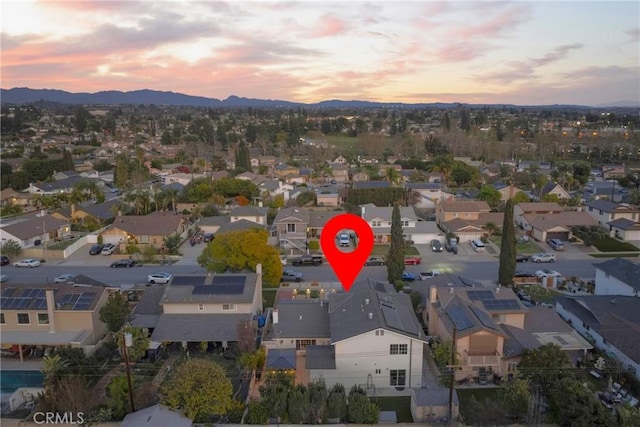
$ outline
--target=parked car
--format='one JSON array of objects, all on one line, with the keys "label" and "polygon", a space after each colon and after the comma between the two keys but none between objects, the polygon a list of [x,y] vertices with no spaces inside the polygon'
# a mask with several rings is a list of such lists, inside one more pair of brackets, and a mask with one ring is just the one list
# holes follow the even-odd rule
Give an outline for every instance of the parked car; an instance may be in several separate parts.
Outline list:
[{"label": "parked car", "polygon": [[350,239],[348,234],[344,233],[343,233],[339,235],[339,243],[340,247],[349,247],[350,245]]},{"label": "parked car", "polygon": [[458,243],[456,238],[450,238],[445,244],[445,250],[454,254],[458,254]]},{"label": "parked car", "polygon": [[284,270],[283,273],[281,280],[283,282],[289,281],[300,282],[303,280],[303,273],[293,270]]},{"label": "parked car", "polygon": [[92,255],[97,255],[101,253],[103,248],[103,245],[101,244],[94,244],[90,249],[89,254]]},{"label": "parked car", "polygon": [[0,257],[0,264],[1,266],[8,265],[10,264],[10,260],[8,256],[4,255],[3,255],[1,256]]},{"label": "parked car", "polygon": [[173,276],[169,273],[165,272],[159,272],[152,274],[148,275],[148,283],[153,284],[164,284],[169,283]]},{"label": "parked car", "polygon": [[110,266],[112,268],[130,268],[135,266],[138,264],[136,260],[130,259],[124,259],[113,262]]},{"label": "parked car", "polygon": [[521,278],[531,278],[535,277],[535,274],[531,272],[521,271],[517,271],[514,273],[514,277]]},{"label": "parked car", "polygon": [[548,241],[547,239],[547,244],[555,250],[558,251],[563,251],[565,248],[565,243],[562,241],[558,239],[549,239]]},{"label": "parked car", "polygon": [[440,275],[440,272],[437,270],[430,270],[432,271],[421,272],[420,275],[420,280],[427,280],[436,276]]},{"label": "parked car", "polygon": [[516,262],[521,262],[525,263],[529,261],[529,256],[523,255],[516,255]]},{"label": "parked car", "polygon": [[413,281],[416,279],[415,274],[408,272],[404,271],[402,275],[402,280],[405,281]]},{"label": "parked car", "polygon": [[39,260],[33,259],[24,259],[14,263],[15,268],[16,267],[23,267],[32,268],[40,266],[41,262]]},{"label": "parked car", "polygon": [[101,252],[102,255],[110,255],[114,253],[116,249],[117,248],[115,244],[109,243],[108,243],[104,245]]},{"label": "parked car", "polygon": [[433,252],[441,252],[443,251],[443,247],[442,244],[439,240],[435,239],[431,241],[431,247]]},{"label": "parked car", "polygon": [[0,283],[4,283],[4,282],[8,281],[8,276],[4,274],[0,274]]},{"label": "parked car", "polygon": [[381,257],[370,257],[365,261],[364,265],[367,266],[384,266],[386,263],[385,259]]},{"label": "parked car", "polygon": [[558,272],[553,270],[543,269],[542,269],[535,272],[535,275],[540,278],[551,277],[561,277],[561,274]]},{"label": "parked car", "polygon": [[53,280],[54,283],[66,283],[73,282],[76,276],[73,274],[67,273],[56,277]]},{"label": "parked car", "polygon": [[322,256],[318,255],[303,255],[293,261],[293,265],[295,266],[312,265],[316,266],[322,264],[323,261]]},{"label": "parked car", "polygon": [[556,258],[555,254],[549,253],[538,253],[536,254],[535,254],[530,258],[532,262],[539,263],[545,262],[554,263],[556,259]]},{"label": "parked car", "polygon": [[418,257],[407,257],[406,259],[405,257],[404,264],[407,265],[417,265],[421,264],[421,259]]},{"label": "parked car", "polygon": [[212,233],[205,233],[203,238],[203,242],[211,242],[213,240],[214,236]]},{"label": "parked car", "polygon": [[485,252],[486,248],[483,242],[479,239],[475,239],[470,242],[471,247],[472,247],[475,252]]}]

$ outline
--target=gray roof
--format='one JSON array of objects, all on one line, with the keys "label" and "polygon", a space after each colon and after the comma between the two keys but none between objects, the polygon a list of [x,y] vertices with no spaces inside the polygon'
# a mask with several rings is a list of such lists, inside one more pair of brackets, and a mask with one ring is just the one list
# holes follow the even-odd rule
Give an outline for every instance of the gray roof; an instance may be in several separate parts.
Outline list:
[{"label": "gray roof", "polygon": [[601,263],[593,264],[594,267],[606,273],[640,292],[640,280],[638,279],[640,276],[640,264],[633,262],[626,258],[615,258]]},{"label": "gray roof", "polygon": [[600,210],[606,212],[613,212],[619,205],[619,204],[612,202],[608,200],[599,199],[586,203],[587,207],[589,207]]},{"label": "gray roof", "polygon": [[[362,217],[367,221],[370,221],[377,218],[387,221],[391,221],[393,209],[392,207],[378,207],[372,204],[368,204],[361,207]],[[417,221],[418,219],[416,215],[415,211],[413,207],[400,207],[400,214],[401,218],[408,218]],[[365,212],[362,212],[363,207]]]},{"label": "gray roof", "polygon": [[335,358],[335,348],[331,345],[314,345],[306,347],[306,369],[336,369]]},{"label": "gray roof", "polygon": [[[256,273],[228,274],[213,274],[209,277],[204,275],[174,275],[171,286],[165,287],[165,291],[160,304],[183,303],[230,303],[249,304],[253,302],[258,278]],[[233,278],[244,277],[244,285],[241,294],[227,294],[216,292],[215,288],[217,281],[226,277]],[[211,286],[211,293],[201,293],[193,294],[195,286],[202,287]]]},{"label": "gray roof", "polygon": [[6,225],[2,228],[3,230],[19,239],[24,240],[43,235],[46,232],[58,230],[64,226],[68,225],[68,221],[62,220],[49,215],[42,217],[35,217],[31,219]]},{"label": "gray roof", "polygon": [[199,226],[203,226],[218,225],[219,226],[230,222],[230,217],[228,216],[211,216],[209,217],[203,217],[199,220],[198,224]]},{"label": "gray roof", "polygon": [[273,326],[270,336],[276,339],[283,338],[310,339],[308,338],[327,338],[331,337],[329,325],[329,304],[325,301],[322,305],[318,302],[314,300],[284,300],[278,302],[277,307],[279,322]]},{"label": "gray roof", "polygon": [[619,218],[614,220],[607,223],[607,224],[619,229],[623,230],[634,229],[632,228],[639,229],[640,229],[640,223],[637,222],[626,218]]},{"label": "gray roof", "polygon": [[364,181],[362,182],[354,182],[352,187],[353,189],[382,188],[389,188],[391,184],[387,181]]},{"label": "gray roof", "polygon": [[144,426],[157,427],[188,427],[192,426],[192,420],[191,420],[178,411],[174,411],[166,407],[159,404],[157,404],[150,407],[128,414],[120,424],[120,427],[140,427]]},{"label": "gray roof", "polygon": [[145,288],[144,292],[140,300],[133,310],[134,316],[143,315],[157,315],[162,314],[163,311],[160,302],[164,293],[165,288],[161,286],[151,286]]},{"label": "gray roof", "polygon": [[[310,223],[309,222],[309,210],[303,208],[293,207],[288,207],[286,208],[280,209],[276,217],[273,222],[275,224],[281,222],[298,222],[306,224]],[[296,219],[299,221],[292,221],[292,219]]]},{"label": "gray roof", "polygon": [[[416,402],[417,406],[422,407],[435,407],[448,406],[449,402],[449,389],[442,387],[434,387],[430,388],[412,388],[411,391],[412,396]],[[452,402],[455,407],[459,406],[459,401],[457,391],[454,389]]]},{"label": "gray roof", "polygon": [[76,210],[81,210],[92,216],[101,220],[105,220],[110,219],[115,217],[114,213],[112,212],[112,208],[118,203],[118,199],[113,199],[102,203],[94,204],[89,204],[77,207]]},{"label": "gray roof", "polygon": [[172,182],[172,183],[162,186],[162,190],[173,189],[177,190],[179,192],[183,191],[183,190],[185,186],[182,184],[178,182]]},{"label": "gray roof", "polygon": [[414,182],[416,183],[410,182],[412,183],[405,183],[404,186],[406,188],[415,190],[428,189],[439,189],[443,188],[441,183],[423,182]]},{"label": "gray roof", "polygon": [[162,314],[151,336],[151,340],[158,342],[175,341],[199,342],[206,341],[237,341],[237,334],[238,326],[244,322],[252,319],[252,313],[246,313],[242,314]]},{"label": "gray roof", "polygon": [[216,235],[221,234],[228,232],[239,231],[243,231],[251,229],[265,229],[265,226],[254,222],[243,219],[233,222],[229,222],[221,225],[219,229],[217,230]]},{"label": "gray roof", "polygon": [[252,206],[239,206],[232,209],[229,216],[266,216],[268,210],[267,208],[263,208]]},{"label": "gray roof", "polygon": [[332,217],[345,213],[341,211],[309,211],[309,221],[308,226],[311,228],[322,228]]},{"label": "gray roof", "polygon": [[329,295],[329,312],[332,344],[334,343],[378,329],[383,329],[416,339],[425,339],[420,325],[414,312],[409,295],[395,292],[391,293],[384,292],[384,283],[368,279],[357,282],[348,293],[338,293]]},{"label": "gray roof", "polygon": [[640,364],[640,348],[637,344],[640,340],[640,301],[637,297],[623,296],[589,296],[558,297],[556,302],[596,332],[608,342],[636,362]]},{"label": "gray roof", "polygon": [[49,182],[45,182],[34,184],[33,185],[38,188],[45,192],[57,192],[73,188],[76,185],[80,183],[85,183],[97,182],[97,180],[89,178],[85,178],[80,176],[76,174],[76,175],[71,177],[53,181]]},{"label": "gray roof", "polygon": [[288,370],[292,370],[296,369],[296,349],[272,349],[268,350],[266,362],[266,368],[269,369]]},{"label": "gray roof", "polygon": [[94,279],[83,274],[78,274],[80,275],[75,276],[71,282],[77,285],[88,285],[106,287],[111,287],[111,285],[106,284],[100,281]]}]

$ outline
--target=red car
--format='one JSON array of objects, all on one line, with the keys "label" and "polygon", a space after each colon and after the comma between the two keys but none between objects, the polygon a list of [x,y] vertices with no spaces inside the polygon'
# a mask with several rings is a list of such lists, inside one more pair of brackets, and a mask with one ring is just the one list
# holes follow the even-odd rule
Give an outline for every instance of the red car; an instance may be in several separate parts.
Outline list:
[{"label": "red car", "polygon": [[421,264],[421,259],[417,257],[407,257],[409,258],[405,258],[404,263],[406,265],[416,265]]}]

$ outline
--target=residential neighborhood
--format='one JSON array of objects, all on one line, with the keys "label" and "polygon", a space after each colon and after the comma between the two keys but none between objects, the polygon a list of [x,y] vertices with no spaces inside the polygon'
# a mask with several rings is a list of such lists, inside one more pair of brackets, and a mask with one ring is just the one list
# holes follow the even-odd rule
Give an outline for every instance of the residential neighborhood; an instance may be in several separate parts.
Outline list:
[{"label": "residential neighborhood", "polygon": [[[2,419],[34,421],[32,415],[58,395],[63,409],[77,401],[100,422],[131,426],[163,418],[175,424],[398,423],[481,425],[553,423],[571,415],[554,393],[567,393],[578,383],[601,426],[637,414],[640,395],[640,325],[640,174],[637,131],[628,127],[608,138],[579,133],[586,122],[593,130],[608,127],[594,112],[499,109],[441,109],[398,112],[400,123],[379,111],[362,109],[355,117],[344,111],[261,110],[261,118],[242,109],[209,111],[197,108],[78,106],[91,125],[79,130],[74,118],[55,106],[2,106],[3,138],[0,239],[2,258]],[[352,287],[345,292],[320,244],[327,222],[346,212],[361,217],[372,230],[373,248]],[[177,380],[215,376],[215,389],[226,390],[224,400],[213,392],[203,401],[227,403],[190,412],[167,397],[177,388],[191,405],[197,398]],[[507,122],[514,129],[505,137],[510,151],[501,153],[478,137],[489,126]],[[360,235],[347,228],[331,238],[346,253],[359,250]],[[446,129],[444,122],[469,115],[485,125]],[[360,399],[360,412],[343,407]],[[318,417],[296,413],[299,404]],[[18,116],[25,117],[18,129],[12,127]],[[519,404],[502,405],[508,395]],[[500,256],[512,249],[512,262]],[[78,399],[95,393],[95,401]],[[510,263],[506,282],[501,272]],[[28,381],[22,372],[37,372]],[[144,111],[146,122],[135,120]]]}]

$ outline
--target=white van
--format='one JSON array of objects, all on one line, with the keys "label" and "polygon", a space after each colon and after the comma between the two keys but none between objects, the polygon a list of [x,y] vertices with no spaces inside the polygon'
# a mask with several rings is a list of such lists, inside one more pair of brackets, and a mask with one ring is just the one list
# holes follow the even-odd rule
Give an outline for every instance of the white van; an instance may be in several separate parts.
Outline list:
[{"label": "white van", "polygon": [[479,239],[475,239],[470,242],[470,244],[475,252],[484,252],[485,250],[485,246],[483,242]]},{"label": "white van", "polygon": [[340,247],[348,247],[350,246],[350,242],[349,235],[345,233],[343,233],[339,235],[339,241]]}]

